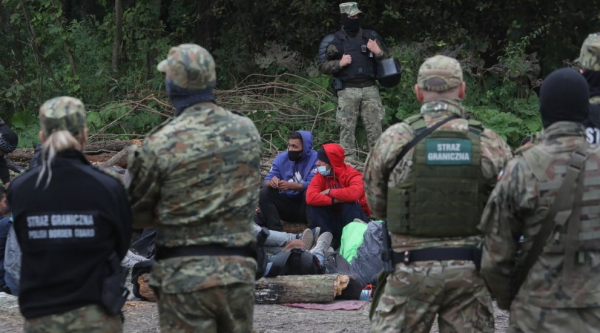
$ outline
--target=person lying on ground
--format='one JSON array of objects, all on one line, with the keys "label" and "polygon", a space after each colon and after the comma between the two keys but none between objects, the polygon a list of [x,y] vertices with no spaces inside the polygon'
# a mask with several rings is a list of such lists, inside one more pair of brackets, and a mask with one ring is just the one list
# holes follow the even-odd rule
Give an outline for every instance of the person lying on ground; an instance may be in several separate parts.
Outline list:
[{"label": "person lying on ground", "polygon": [[288,149],[284,152],[278,154],[273,163],[269,172],[265,178],[259,197],[259,208],[257,212],[255,222],[272,230],[283,231],[282,221],[306,223],[311,227],[310,219],[308,216],[305,196],[305,192],[315,173],[317,154],[312,148],[313,137],[309,131],[297,131],[289,134],[288,139]]},{"label": "person lying on ground", "polygon": [[330,248],[333,237],[330,232],[324,232],[317,240],[313,248],[307,245],[303,240],[295,239],[290,241],[281,252],[277,256],[268,258],[268,261],[265,272],[265,277],[272,277],[282,275],[303,275],[326,274],[327,270],[325,266],[325,257]]},{"label": "person lying on ground", "polygon": [[343,227],[355,219],[367,222],[370,215],[370,210],[367,204],[365,195],[363,177],[362,173],[344,163],[344,150],[339,144],[326,144],[318,151],[317,172],[307,189],[306,199],[314,225],[320,227],[322,232],[331,232],[333,236],[333,248],[339,248]]},{"label": "person lying on ground", "polygon": [[[280,247],[284,247],[294,240],[298,240],[302,241],[306,249],[311,249],[320,235],[320,228],[318,227],[313,229],[306,228],[303,232],[299,234],[289,233],[279,231],[271,230],[269,235],[266,240],[265,247],[269,248]],[[261,227],[257,224],[253,224],[254,230],[257,235],[261,231]]]}]

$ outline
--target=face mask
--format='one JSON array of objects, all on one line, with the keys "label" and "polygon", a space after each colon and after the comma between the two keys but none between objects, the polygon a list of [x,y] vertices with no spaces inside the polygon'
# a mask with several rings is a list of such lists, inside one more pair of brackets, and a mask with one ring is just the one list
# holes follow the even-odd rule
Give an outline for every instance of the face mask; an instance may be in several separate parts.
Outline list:
[{"label": "face mask", "polygon": [[288,156],[289,160],[295,162],[300,160],[302,156],[302,151],[288,151]]},{"label": "face mask", "polygon": [[331,169],[327,169],[327,167],[325,166],[318,166],[317,168],[317,172],[324,176],[326,176],[330,175],[331,171]]}]

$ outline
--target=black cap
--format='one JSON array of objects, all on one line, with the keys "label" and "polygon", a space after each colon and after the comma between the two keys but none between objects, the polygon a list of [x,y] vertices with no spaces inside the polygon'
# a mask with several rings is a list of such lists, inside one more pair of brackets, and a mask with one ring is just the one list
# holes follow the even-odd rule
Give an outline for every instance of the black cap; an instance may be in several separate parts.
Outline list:
[{"label": "black cap", "polygon": [[325,148],[320,148],[317,152],[318,160],[319,160],[328,164],[331,164],[324,149]]}]

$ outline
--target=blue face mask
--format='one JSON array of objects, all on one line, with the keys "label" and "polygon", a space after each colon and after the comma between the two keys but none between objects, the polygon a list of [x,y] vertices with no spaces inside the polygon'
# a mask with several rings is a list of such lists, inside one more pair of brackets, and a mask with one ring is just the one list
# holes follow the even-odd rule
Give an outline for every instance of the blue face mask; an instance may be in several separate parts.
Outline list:
[{"label": "blue face mask", "polygon": [[330,175],[331,171],[331,169],[327,169],[327,167],[325,166],[318,166],[317,168],[317,172],[324,176],[326,176]]}]

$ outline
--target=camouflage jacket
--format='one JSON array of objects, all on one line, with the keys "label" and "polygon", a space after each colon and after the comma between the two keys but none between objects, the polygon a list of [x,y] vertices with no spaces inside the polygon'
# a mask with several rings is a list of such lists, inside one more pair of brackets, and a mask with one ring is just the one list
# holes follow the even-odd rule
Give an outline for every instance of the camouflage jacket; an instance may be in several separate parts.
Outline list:
[{"label": "camouflage jacket", "polygon": [[[389,127],[382,135],[368,157],[365,169],[365,188],[368,202],[374,216],[385,220],[387,213],[387,189],[399,186],[408,176],[411,167],[414,148],[410,150],[402,160],[394,167],[394,163],[402,148],[414,138],[414,129],[406,123],[402,122]],[[512,156],[509,146],[492,130],[485,129],[481,138],[482,154],[482,166],[485,179],[491,185],[495,184],[499,172]],[[482,241],[480,236],[465,238],[430,238],[416,237],[392,234],[392,243],[395,250],[402,251],[413,249],[436,247],[455,247],[475,245]],[[459,101],[450,99],[435,99],[423,104],[420,111],[428,127],[438,123],[452,114],[460,117],[464,117],[464,110]],[[468,127],[468,121],[462,118],[449,121],[441,126],[438,130],[449,130],[466,131]],[[392,167],[393,169],[386,184],[384,176]]]},{"label": "camouflage jacket", "polygon": [[[338,73],[342,68],[339,63],[343,55],[343,50],[339,50],[332,42],[326,47],[326,61],[319,62],[319,69],[321,73],[330,75]],[[376,42],[383,52],[379,55],[375,55],[374,58],[377,60],[381,60],[387,57],[383,45],[382,41],[376,38]],[[362,28],[358,33],[355,38],[362,38]]]},{"label": "camouflage jacket", "polygon": [[[211,103],[200,103],[184,110],[182,114],[151,132],[144,141],[141,148],[135,151],[130,158],[129,170],[131,175],[129,190],[131,200],[134,228],[153,227],[157,228],[156,245],[164,247],[216,244],[239,247],[251,245],[255,240],[252,224],[253,211],[257,204],[258,191],[260,184],[260,136],[254,124],[247,118],[237,115]],[[154,284],[161,284],[166,292],[183,292],[232,283],[254,283],[255,259],[236,257],[186,257],[159,261],[153,270]],[[229,269],[242,265],[241,273],[235,274]]]},{"label": "camouflage jacket", "polygon": [[[484,250],[481,273],[501,308],[509,308],[511,301],[511,272],[515,269],[517,252],[520,258],[526,258],[532,246],[534,236],[539,232],[541,223],[546,217],[560,186],[556,180],[562,183],[571,154],[584,140],[584,129],[581,125],[571,122],[557,122],[544,130],[543,141],[529,148],[536,151],[540,164],[546,165],[546,169],[533,170],[523,155],[524,151],[509,163],[488,202],[479,227],[485,234]],[[555,241],[546,243],[546,247],[528,274],[514,301],[534,304],[539,307],[564,308],[596,307],[600,302],[600,278],[597,273],[600,269],[600,254],[596,252],[585,252],[587,265],[576,264],[571,281],[564,281],[562,277],[563,253],[550,253],[547,246],[553,246],[558,235],[554,233],[549,238]],[[600,165],[600,148],[592,144],[588,150],[588,157],[585,168],[584,186],[591,187],[592,191],[586,189],[582,214],[582,226],[588,225],[592,227],[599,217],[596,199],[600,197],[599,175]],[[592,200],[592,207],[586,207],[584,202]],[[538,180],[541,173],[546,179],[543,183]],[[518,242],[523,235],[523,243]]]}]

